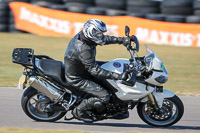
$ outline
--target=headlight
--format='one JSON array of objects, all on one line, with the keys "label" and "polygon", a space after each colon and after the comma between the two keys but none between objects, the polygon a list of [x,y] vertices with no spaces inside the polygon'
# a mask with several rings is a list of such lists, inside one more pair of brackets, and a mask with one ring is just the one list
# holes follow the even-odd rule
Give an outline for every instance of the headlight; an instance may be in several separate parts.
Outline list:
[{"label": "headlight", "polygon": [[162,76],[160,76],[154,79],[157,81],[157,82],[162,84],[167,82],[168,81],[168,77],[164,76],[160,75]]},{"label": "headlight", "polygon": [[145,60],[147,71],[148,72],[152,70],[153,62],[153,58],[149,57],[147,58],[145,58]]}]

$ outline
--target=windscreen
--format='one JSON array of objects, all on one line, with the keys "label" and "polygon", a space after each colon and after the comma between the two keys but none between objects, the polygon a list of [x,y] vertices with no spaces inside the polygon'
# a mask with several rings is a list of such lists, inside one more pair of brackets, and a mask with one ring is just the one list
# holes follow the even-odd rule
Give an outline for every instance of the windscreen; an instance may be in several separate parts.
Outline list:
[{"label": "windscreen", "polygon": [[146,65],[150,68],[148,69],[162,70],[162,64],[163,64],[161,60],[160,59],[152,49],[146,45],[145,44],[146,48],[145,61]]}]

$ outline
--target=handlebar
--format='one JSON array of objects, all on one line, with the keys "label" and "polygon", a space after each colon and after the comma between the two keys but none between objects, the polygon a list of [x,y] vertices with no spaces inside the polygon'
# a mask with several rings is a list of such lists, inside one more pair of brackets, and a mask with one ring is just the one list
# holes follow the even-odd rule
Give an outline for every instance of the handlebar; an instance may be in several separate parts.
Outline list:
[{"label": "handlebar", "polygon": [[[136,36],[132,35],[133,36],[129,36],[130,30],[131,29],[127,26],[125,26],[125,35],[128,37],[124,39],[126,40],[123,42],[125,47],[126,45],[128,50],[131,49],[131,50],[139,52],[139,42]],[[132,41],[137,45],[135,46],[137,47],[133,48],[127,45],[131,45],[131,41]]]},{"label": "handlebar", "polygon": [[139,48],[138,46],[137,48],[137,44],[139,47],[139,43],[136,44],[136,47],[132,47],[131,42],[134,42],[135,44],[134,40],[129,39],[133,36],[129,37],[128,36],[128,40],[127,37],[125,41],[124,40],[124,45],[130,53],[131,55],[131,60],[130,61],[135,67],[136,61],[134,54],[136,52],[138,52]]},{"label": "handlebar", "polygon": [[[125,45],[127,49],[130,53],[131,54],[130,65],[131,66],[133,66],[133,69],[137,71],[138,69],[137,61],[136,60],[134,54],[134,53],[138,54],[136,53],[139,52],[139,42],[136,36],[132,35],[133,36],[129,36],[130,30],[131,29],[127,26],[125,26],[125,35],[128,37],[124,38],[123,43],[124,47]],[[134,48],[134,44],[136,45]]]}]

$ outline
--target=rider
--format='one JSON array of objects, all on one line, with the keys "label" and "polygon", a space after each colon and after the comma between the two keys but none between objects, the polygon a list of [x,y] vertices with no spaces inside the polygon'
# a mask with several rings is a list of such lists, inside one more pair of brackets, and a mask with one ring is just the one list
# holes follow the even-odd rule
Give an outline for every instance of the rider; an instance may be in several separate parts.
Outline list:
[{"label": "rider", "polygon": [[[95,62],[96,50],[96,45],[117,44],[122,44],[124,40],[127,42],[131,40],[127,37],[116,37],[103,34],[107,31],[106,24],[100,20],[96,19],[91,19],[86,22],[83,27],[83,30],[78,33],[70,42],[66,50],[64,58],[65,66],[65,76],[70,85],[82,91],[94,96],[88,99],[84,99],[71,113],[78,119],[87,122],[91,122],[94,120],[85,112],[90,109],[105,107],[103,105],[109,102],[110,97],[106,89],[96,83],[92,81],[92,76],[96,77],[100,79],[109,79],[122,80],[126,80],[128,77],[126,73],[120,74],[108,71],[99,67]],[[91,76],[88,76],[88,72],[89,74]]]}]

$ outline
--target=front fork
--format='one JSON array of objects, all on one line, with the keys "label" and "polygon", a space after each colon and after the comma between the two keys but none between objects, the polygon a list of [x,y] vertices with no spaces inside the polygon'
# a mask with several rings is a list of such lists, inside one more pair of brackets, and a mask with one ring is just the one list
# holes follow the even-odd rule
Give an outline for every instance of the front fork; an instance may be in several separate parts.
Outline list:
[{"label": "front fork", "polygon": [[158,111],[162,108],[163,100],[166,98],[173,97],[175,94],[172,92],[168,90],[164,89],[163,90],[162,92],[157,92],[155,91],[149,94],[148,93],[148,97],[152,104],[154,109],[157,111]]},{"label": "front fork", "polygon": [[156,101],[154,96],[153,96],[151,92],[149,95],[148,93],[148,97],[151,102],[151,103],[153,106],[153,108],[149,107],[148,108],[149,111],[153,109],[156,109],[154,110],[159,112],[159,110],[160,110],[158,105]]}]

